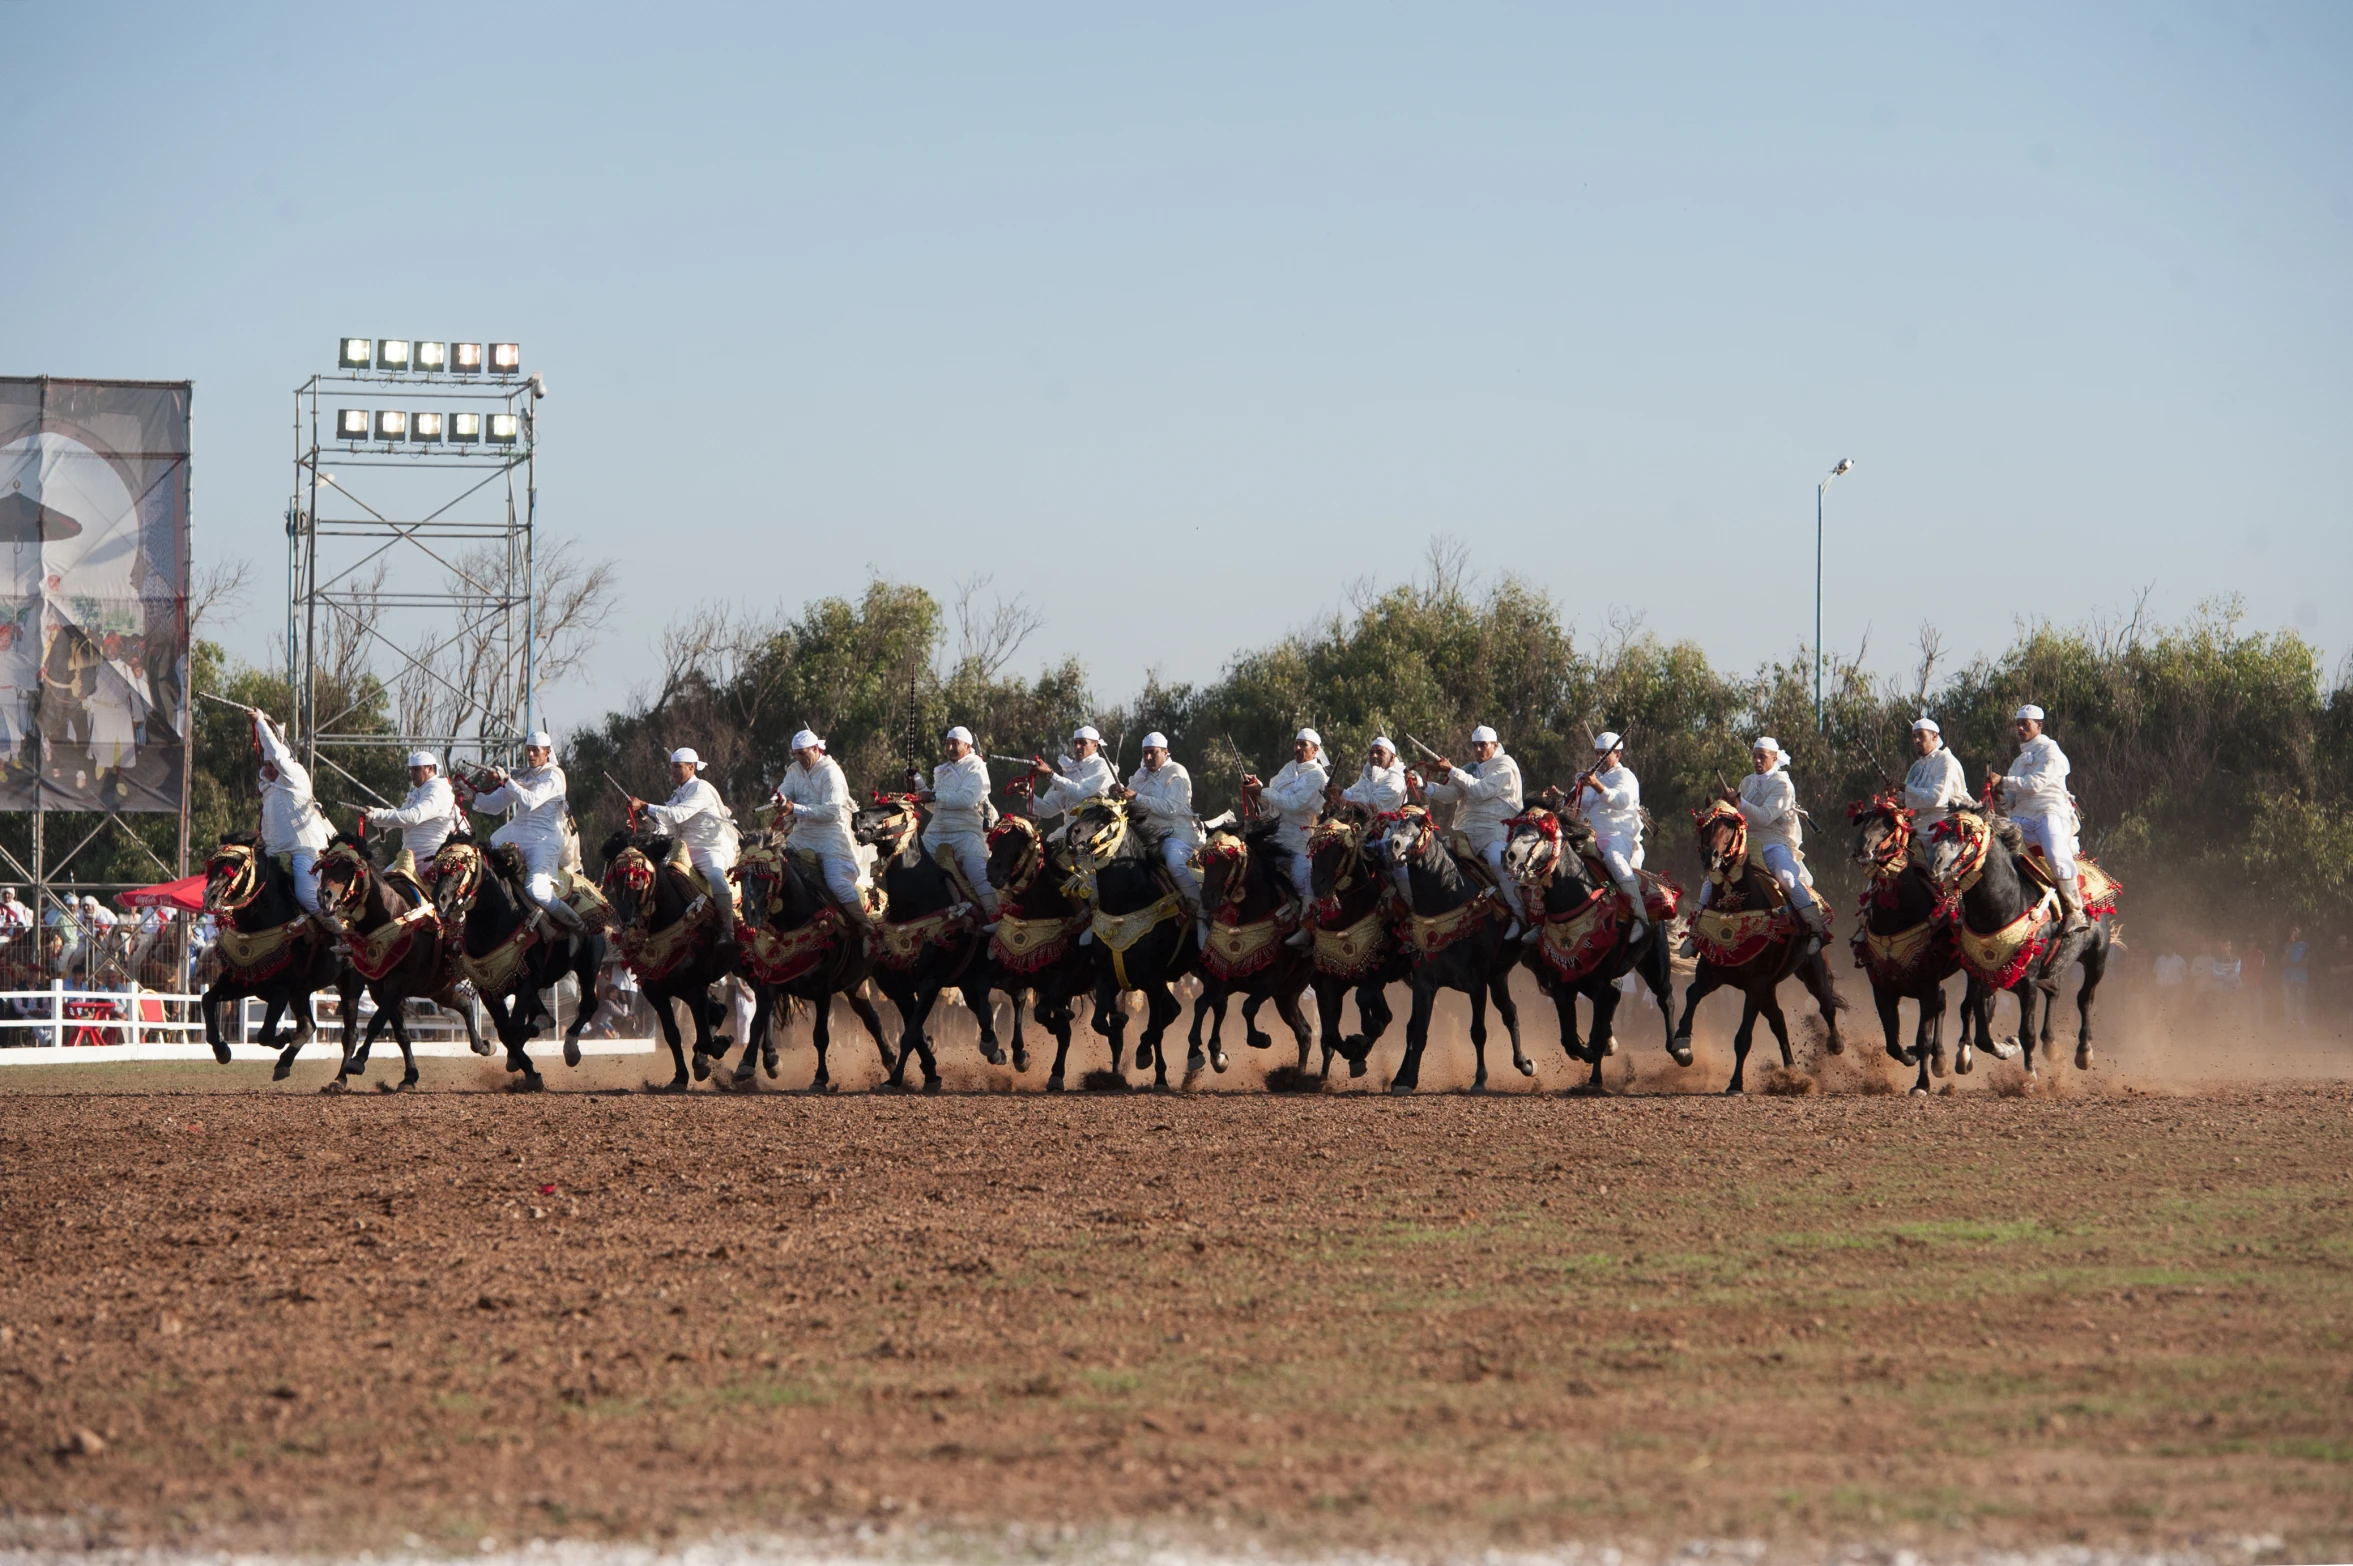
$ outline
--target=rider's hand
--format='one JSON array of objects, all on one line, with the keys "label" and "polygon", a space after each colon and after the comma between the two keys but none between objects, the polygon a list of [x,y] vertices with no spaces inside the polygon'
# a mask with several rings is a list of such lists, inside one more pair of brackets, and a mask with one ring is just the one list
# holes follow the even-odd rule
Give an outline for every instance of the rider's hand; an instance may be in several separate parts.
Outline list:
[{"label": "rider's hand", "polygon": [[1430,763],[1431,771],[1442,778],[1449,775],[1454,768],[1454,764],[1447,758],[1441,757]]},{"label": "rider's hand", "polygon": [[633,816],[642,813],[647,807],[647,802],[632,795],[628,800],[629,813]]},{"label": "rider's hand", "polygon": [[2005,774],[1996,769],[1988,768],[1986,775],[1988,787],[1999,787],[2005,779]]}]

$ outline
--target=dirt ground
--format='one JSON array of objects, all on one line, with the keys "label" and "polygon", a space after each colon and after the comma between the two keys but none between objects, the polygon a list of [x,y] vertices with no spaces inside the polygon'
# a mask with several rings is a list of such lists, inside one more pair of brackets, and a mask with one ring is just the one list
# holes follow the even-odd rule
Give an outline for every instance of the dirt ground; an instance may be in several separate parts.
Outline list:
[{"label": "dirt ground", "polygon": [[[553,1093],[515,1099],[487,1064],[428,1060],[423,1094],[317,1096],[324,1058],[273,1087],[263,1066],[9,1068],[0,1094],[0,1541],[323,1549],[469,1548],[484,1538],[688,1539],[753,1530],[1161,1526],[1278,1549],[1746,1538],[1964,1552],[2069,1542],[2153,1549],[2264,1535],[2286,1559],[2353,1555],[2353,1098],[2335,1039],[2248,1055],[2213,1029],[2124,1028],[2101,1070],[2022,1093],[2016,1068],[1984,1063],[1959,1093],[1907,1098],[1861,1049],[1733,1102],[1720,1046],[1687,1073],[1665,1062],[1649,1012],[1610,1079],[1635,1093],[1571,1099],[1548,1013],[1529,1034],[1544,1071],[1525,1083],[1497,1049],[1493,1095],[1017,1094],[953,1042],[945,1096],[648,1096],[644,1057],[552,1068]],[[2186,1082],[2183,1049],[2212,1052],[2211,1073],[2310,1078],[2250,1088]],[[1468,1052],[1451,1038],[1425,1084],[1465,1080]]]}]

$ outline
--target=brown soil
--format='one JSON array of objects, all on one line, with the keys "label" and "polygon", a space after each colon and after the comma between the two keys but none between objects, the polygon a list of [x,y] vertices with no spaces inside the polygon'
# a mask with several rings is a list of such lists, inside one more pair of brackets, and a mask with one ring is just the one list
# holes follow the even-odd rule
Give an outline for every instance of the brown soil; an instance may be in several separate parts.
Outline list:
[{"label": "brown soil", "polygon": [[[26,1540],[66,1519],[80,1539],[340,1548],[540,1536],[665,1537],[890,1517],[975,1526],[1156,1520],[1284,1544],[1606,1541],[1717,1535],[1982,1548],[2073,1540],[2142,1546],[2277,1531],[2293,1557],[2342,1559],[2353,1545],[2353,1089],[2326,1083],[2178,1097],[2123,1092],[1905,1098],[1821,1072],[1815,1093],[1714,1097],[1040,1096],[662,1098],[580,1088],[642,1079],[644,1060],[595,1063],[535,1099],[497,1096],[500,1073],[473,1062],[429,1062],[425,1095],[315,1097],[323,1063],[273,1090],[262,1067],[10,1072],[0,1087],[73,1086],[0,1101],[0,1510]],[[1637,1032],[1644,1083],[1685,1084]]]}]

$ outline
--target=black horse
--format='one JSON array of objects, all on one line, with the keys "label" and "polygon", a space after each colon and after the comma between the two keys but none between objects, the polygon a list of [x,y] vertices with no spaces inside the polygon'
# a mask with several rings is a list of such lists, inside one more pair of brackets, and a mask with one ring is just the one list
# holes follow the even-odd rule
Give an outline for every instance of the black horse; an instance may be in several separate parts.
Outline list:
[{"label": "black horse", "polygon": [[[270,1047],[284,1046],[273,1071],[273,1080],[285,1080],[301,1047],[315,1035],[309,999],[319,990],[333,988],[339,997],[345,1056],[351,1053],[361,980],[324,932],[306,916],[296,898],[290,874],[262,851],[255,833],[225,833],[207,865],[204,907],[217,920],[220,972],[199,1003],[216,1061],[226,1064],[232,1055],[221,1028],[220,1006],[252,995],[266,1002],[261,1041]],[[277,1036],[278,1021],[291,1008],[295,1027],[285,1040]]]},{"label": "black horse", "polygon": [[[1324,1077],[1336,1055],[1348,1062],[1350,1077],[1363,1076],[1370,1052],[1394,1019],[1384,989],[1410,979],[1409,952],[1394,929],[1405,913],[1381,859],[1377,838],[1369,837],[1373,814],[1360,805],[1346,803],[1320,820],[1309,837],[1311,918],[1314,928],[1313,985],[1317,1000]],[[1356,1001],[1359,1032],[1342,1035],[1342,1010],[1351,991]]]},{"label": "black horse", "polygon": [[1959,900],[1960,924],[1956,934],[1961,964],[1976,982],[1976,1036],[1980,1046],[1996,1052],[1990,1030],[1996,992],[2015,994],[2020,1007],[2019,1043],[2027,1076],[2036,1075],[2034,1045],[2052,1048],[2059,981],[2071,964],[2081,962],[2084,973],[2077,997],[2079,1024],[2075,1065],[2088,1071],[2093,1061],[2091,1013],[2112,944],[2116,886],[2089,858],[2078,861],[2089,927],[2064,937],[2058,899],[2042,878],[2026,874],[2022,835],[2014,823],[1986,806],[1956,805],[1931,832],[1930,874],[1941,893]]},{"label": "black horse", "polygon": [[957,988],[979,1024],[982,1055],[993,1064],[1004,1059],[995,1036],[987,983],[987,935],[981,930],[978,912],[949,872],[921,847],[920,834],[924,819],[918,801],[911,795],[877,795],[873,804],[855,813],[852,835],[878,849],[877,867],[886,905],[875,981],[901,1016],[902,1032],[896,1059],[883,1087],[899,1089],[908,1060],[920,1059],[926,1092],[938,1092],[942,1081],[925,1026],[941,992]]},{"label": "black horse", "polygon": [[376,1013],[355,1051],[347,1053],[336,1078],[324,1091],[343,1091],[349,1078],[365,1074],[372,1043],[388,1029],[402,1052],[405,1072],[396,1090],[412,1090],[420,1078],[404,1012],[409,999],[426,998],[461,1018],[474,1054],[485,1057],[491,1052],[455,982],[454,943],[447,942],[435,907],[420,887],[375,868],[361,838],[338,834],[318,861],[321,906],[343,931],[350,962],[376,1005]]},{"label": "black horse", "polygon": [[1519,944],[1505,939],[1508,910],[1497,891],[1485,885],[1440,838],[1424,806],[1412,805],[1383,817],[1385,849],[1389,862],[1407,867],[1411,891],[1407,938],[1412,1006],[1407,1025],[1405,1054],[1389,1088],[1399,1094],[1415,1091],[1437,991],[1459,989],[1469,997],[1476,1066],[1472,1092],[1486,1089],[1486,1009],[1491,999],[1510,1036],[1513,1063],[1523,1076],[1533,1076],[1534,1066],[1522,1047],[1516,1005],[1509,991],[1510,975],[1520,960]]},{"label": "black horse", "polygon": [[524,862],[510,845],[485,848],[469,835],[452,835],[433,861],[434,900],[445,928],[459,932],[459,972],[471,982],[507,1052],[507,1070],[520,1074],[517,1091],[539,1091],[546,1084],[526,1052],[533,1014],[545,1014],[541,994],[568,972],[574,976],[580,1000],[563,1036],[566,1065],[579,1065],[579,1038],[595,1008],[595,978],[606,957],[606,937],[594,930],[573,934],[560,928],[526,896]]},{"label": "black horse", "polygon": [[832,1001],[839,995],[873,1037],[886,1072],[895,1065],[881,1018],[863,990],[874,968],[875,949],[836,907],[812,858],[805,871],[780,844],[748,843],[732,873],[740,888],[741,945],[737,969],[755,988],[755,1013],[731,1086],[742,1091],[756,1087],[755,1057],[772,1079],[777,1073],[776,1017],[781,1006],[798,1002],[811,1008],[815,1066],[810,1091],[834,1092],[828,1061]]},{"label": "black horse", "polygon": [[[1947,1003],[1945,981],[1962,969],[1957,941],[1945,900],[1915,854],[1915,815],[1892,788],[1866,801],[1850,802],[1845,813],[1858,827],[1851,858],[1867,875],[1853,945],[1856,963],[1868,976],[1890,1058],[1918,1069],[1913,1093],[1930,1092],[1930,1072],[1942,1077],[1948,1069],[1942,1031]],[[1979,1004],[1981,985],[1968,974],[1952,1070],[1967,1075],[1975,1064],[1968,1028]],[[1915,1001],[1919,1014],[1913,1044],[1908,1050],[1900,1042],[1900,1001]],[[1993,1053],[2005,1059],[2017,1054],[2014,1046],[1993,1045]]]},{"label": "black horse", "polygon": [[[1137,1066],[1152,1065],[1156,1087],[1168,1087],[1164,1035],[1182,1011],[1171,985],[1198,965],[1198,941],[1189,912],[1154,850],[1149,849],[1121,802],[1100,797],[1085,801],[1072,811],[1066,837],[1073,888],[1083,897],[1092,888],[1091,940],[1085,946],[1095,960],[1091,1027],[1109,1040],[1112,1073],[1123,1074],[1125,1014],[1119,1000],[1126,991],[1141,991],[1147,998],[1147,1017],[1137,1045]],[[1049,1079],[1049,1091],[1059,1088],[1059,1079]]]},{"label": "black horse", "polygon": [[1011,1064],[1015,1074],[1026,1073],[1030,1064],[1023,1031],[1020,997],[1025,992],[1032,998],[1035,1019],[1057,1043],[1047,1088],[1062,1088],[1074,1018],[1073,999],[1092,992],[1095,976],[1094,955],[1078,941],[1089,925],[1089,909],[1065,891],[1069,865],[1052,866],[1039,828],[1026,816],[1006,815],[989,830],[988,878],[999,894],[1000,919],[990,947],[990,966],[984,982],[1012,1000]]},{"label": "black horse", "polygon": [[[1644,874],[1647,924],[1636,927],[1626,895],[1589,855],[1595,836],[1583,820],[1533,806],[1507,824],[1513,832],[1504,852],[1504,873],[1514,876],[1536,923],[1538,939],[1525,945],[1525,961],[1539,989],[1555,1002],[1564,1054],[1591,1065],[1586,1091],[1602,1088],[1602,1061],[1617,1052],[1612,1023],[1623,994],[1617,981],[1634,971],[1658,1001],[1663,1024],[1672,1014],[1672,972],[1667,930],[1679,902],[1679,890],[1661,878]],[[1590,1005],[1593,1020],[1587,1041],[1579,1042],[1576,1003],[1581,995]],[[1692,1065],[1690,1049],[1667,1028],[1667,1049],[1680,1066]]]},{"label": "black horse", "polygon": [[687,1091],[690,1087],[688,1060],[673,1001],[685,1005],[694,1023],[693,1079],[707,1079],[712,1057],[724,1051],[714,1040],[714,1027],[725,1016],[726,1004],[711,997],[711,989],[730,975],[729,951],[722,951],[718,930],[719,906],[671,856],[672,839],[657,834],[641,840],[622,830],[611,835],[602,846],[606,867],[600,886],[613,911],[612,939],[655,1013],[674,1060],[674,1076],[665,1091]]},{"label": "black horse", "polygon": [[1196,1003],[1187,1068],[1188,1080],[1205,1064],[1201,1037],[1204,1015],[1208,1018],[1207,1061],[1221,1074],[1229,1063],[1219,1041],[1226,1008],[1232,996],[1242,995],[1245,1042],[1251,1049],[1267,1050],[1274,1040],[1255,1023],[1258,1010],[1270,998],[1297,1041],[1295,1071],[1304,1072],[1312,1033],[1299,1004],[1313,973],[1312,952],[1287,942],[1296,926],[1282,918],[1293,899],[1290,883],[1279,867],[1284,852],[1272,841],[1279,824],[1269,822],[1240,832],[1225,828],[1211,834],[1198,852],[1202,873],[1202,904],[1211,930],[1199,960],[1204,992]]},{"label": "black horse", "polygon": [[1822,955],[1822,944],[1787,905],[1780,884],[1761,864],[1747,858],[1747,822],[1735,805],[1720,799],[1693,813],[1703,862],[1715,887],[1709,906],[1695,914],[1690,925],[1700,959],[1673,1036],[1678,1060],[1688,1059],[1693,1016],[1700,1001],[1716,988],[1730,986],[1743,993],[1743,1016],[1734,1037],[1735,1067],[1725,1093],[1740,1094],[1756,1021],[1761,1013],[1771,1028],[1787,1068],[1795,1065],[1786,1020],[1776,996],[1780,983],[1794,976],[1814,998],[1828,1030],[1826,1047],[1831,1054],[1844,1053],[1836,1014],[1845,1004],[1836,991]]}]

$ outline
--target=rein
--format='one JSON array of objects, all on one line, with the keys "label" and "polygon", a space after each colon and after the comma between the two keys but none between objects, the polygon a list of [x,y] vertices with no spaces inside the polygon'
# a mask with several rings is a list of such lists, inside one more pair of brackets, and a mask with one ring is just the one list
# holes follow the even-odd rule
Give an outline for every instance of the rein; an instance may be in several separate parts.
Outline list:
[{"label": "rein", "polygon": [[[237,913],[251,905],[259,895],[265,879],[261,872],[260,851],[251,845],[226,843],[217,850],[207,865],[207,907],[217,913]],[[225,874],[230,877],[228,885],[216,896],[209,884]]]},{"label": "rein", "polygon": [[1045,858],[1042,837],[1033,824],[1020,816],[1006,816],[988,833],[992,849],[999,835],[1018,833],[1024,838],[1021,855],[1012,874],[1001,891],[1003,895],[1017,901],[1027,893],[1044,867]]}]

